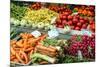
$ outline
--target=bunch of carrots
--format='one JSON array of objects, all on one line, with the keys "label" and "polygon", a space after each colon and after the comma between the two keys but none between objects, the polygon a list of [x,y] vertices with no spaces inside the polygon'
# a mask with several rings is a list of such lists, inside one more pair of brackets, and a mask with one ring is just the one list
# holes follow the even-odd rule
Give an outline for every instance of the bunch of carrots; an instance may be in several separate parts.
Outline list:
[{"label": "bunch of carrots", "polygon": [[41,45],[39,44],[38,43],[42,40],[44,39],[48,36],[46,34],[44,35],[39,36],[41,37],[35,38],[32,34],[28,33],[22,33],[19,35],[21,38],[21,39],[17,41],[18,40],[11,40],[10,47],[11,45],[10,50],[11,54],[10,57],[10,61],[16,63],[27,64],[31,59],[30,60],[30,55],[34,53],[35,48],[37,45]]}]

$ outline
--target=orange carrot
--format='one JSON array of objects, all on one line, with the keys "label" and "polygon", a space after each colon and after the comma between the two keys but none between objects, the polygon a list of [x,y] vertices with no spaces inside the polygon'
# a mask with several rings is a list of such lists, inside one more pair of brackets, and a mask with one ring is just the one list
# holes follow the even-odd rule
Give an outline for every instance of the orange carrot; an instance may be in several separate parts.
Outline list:
[{"label": "orange carrot", "polygon": [[28,56],[25,52],[21,51],[20,51],[22,55],[23,53],[23,55],[25,59],[25,63],[28,63],[29,59],[28,61]]},{"label": "orange carrot", "polygon": [[11,57],[10,55],[10,60],[12,60],[16,58],[13,54]]},{"label": "orange carrot", "polygon": [[40,39],[41,41],[45,39],[47,36],[47,34],[43,35],[40,37]]},{"label": "orange carrot", "polygon": [[15,51],[11,46],[10,51],[11,49],[11,54],[14,55],[17,53]]},{"label": "orange carrot", "polygon": [[27,49],[26,48],[25,52],[30,52],[28,51],[34,50],[34,47],[31,47]]},{"label": "orange carrot", "polygon": [[19,61],[23,64],[25,63],[20,57],[18,53],[16,53],[16,57],[18,60]]}]

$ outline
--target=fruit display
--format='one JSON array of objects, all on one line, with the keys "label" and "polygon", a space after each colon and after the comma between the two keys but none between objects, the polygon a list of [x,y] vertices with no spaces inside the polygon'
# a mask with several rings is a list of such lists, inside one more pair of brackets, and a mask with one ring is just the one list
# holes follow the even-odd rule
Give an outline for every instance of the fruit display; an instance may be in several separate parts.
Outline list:
[{"label": "fruit display", "polygon": [[36,27],[40,28],[49,27],[52,23],[51,22],[54,17],[57,17],[57,13],[56,13],[45,8],[44,9],[36,10],[38,11],[28,10],[23,18],[25,20],[29,23],[28,24],[32,25],[32,27]]},{"label": "fruit display", "polygon": [[38,65],[53,64],[71,63],[82,62],[90,62],[95,61],[95,45],[96,47],[95,40],[95,6],[89,5],[76,5],[70,4],[52,3],[36,2],[12,1],[11,2],[11,9],[10,7],[11,12],[10,25],[11,23],[10,36],[10,61],[11,65],[26,66]]},{"label": "fruit display", "polygon": [[48,6],[49,9],[59,13],[67,12],[72,13],[72,12],[68,7],[68,5],[59,5],[61,6],[57,5],[53,4],[53,5]]},{"label": "fruit display", "polygon": [[34,3],[30,5],[30,8],[36,10],[40,9],[42,6],[42,4],[40,3]]},{"label": "fruit display", "polygon": [[94,17],[95,15],[95,10],[94,12],[95,7],[93,6],[87,6],[89,7],[85,6],[80,6],[82,7],[78,6],[76,7],[75,7],[73,11],[77,12],[81,15],[85,16]]},{"label": "fruit display", "polygon": [[25,14],[26,10],[27,12],[27,7],[23,6],[19,6],[15,4],[11,3],[11,17],[12,17],[18,20],[21,20]]}]

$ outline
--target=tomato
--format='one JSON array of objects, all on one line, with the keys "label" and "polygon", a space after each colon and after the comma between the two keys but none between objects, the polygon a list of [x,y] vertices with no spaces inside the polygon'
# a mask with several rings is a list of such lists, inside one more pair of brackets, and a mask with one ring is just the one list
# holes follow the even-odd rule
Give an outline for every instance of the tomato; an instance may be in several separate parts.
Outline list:
[{"label": "tomato", "polygon": [[83,20],[79,20],[80,23],[84,24],[86,22]]},{"label": "tomato", "polygon": [[64,25],[60,25],[57,27],[61,28],[64,28]]},{"label": "tomato", "polygon": [[63,20],[62,23],[65,24],[68,22],[65,20]]},{"label": "tomato", "polygon": [[78,21],[77,26],[81,27],[82,24],[79,22]]},{"label": "tomato", "polygon": [[80,28],[79,27],[75,27],[75,30],[80,30]]},{"label": "tomato", "polygon": [[74,26],[71,26],[71,29],[74,29]]},{"label": "tomato", "polygon": [[66,18],[68,18],[68,20],[72,20],[74,18],[70,15]]},{"label": "tomato", "polygon": [[72,25],[72,21],[68,21],[69,25]]},{"label": "tomato", "polygon": [[68,16],[70,14],[68,12],[64,12],[64,15]]},{"label": "tomato", "polygon": [[84,23],[82,26],[83,29],[86,29],[87,27],[86,23],[85,25]]},{"label": "tomato", "polygon": [[77,20],[79,19],[75,18],[73,19],[73,23],[75,23],[79,21]]},{"label": "tomato", "polygon": [[63,18],[61,19],[64,19],[65,21],[66,17],[65,15],[61,17]]}]

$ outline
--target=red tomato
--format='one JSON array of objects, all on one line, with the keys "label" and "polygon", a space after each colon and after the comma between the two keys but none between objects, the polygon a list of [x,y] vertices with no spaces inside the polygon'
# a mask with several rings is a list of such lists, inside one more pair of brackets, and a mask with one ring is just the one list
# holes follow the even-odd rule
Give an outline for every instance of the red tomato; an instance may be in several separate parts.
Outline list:
[{"label": "red tomato", "polygon": [[80,28],[79,27],[75,27],[75,30],[80,30]]},{"label": "red tomato", "polygon": [[62,20],[63,18],[65,21],[66,17],[67,16],[62,16]]},{"label": "red tomato", "polygon": [[65,20],[63,20],[62,23],[65,24],[68,22]]},{"label": "red tomato", "polygon": [[78,21],[77,26],[81,27],[82,24],[79,22]]},{"label": "red tomato", "polygon": [[64,28],[64,26],[62,25],[57,26],[60,28]]},{"label": "red tomato", "polygon": [[68,21],[69,25],[72,25],[72,21]]},{"label": "red tomato", "polygon": [[75,17],[73,20],[73,23],[77,23],[78,21],[77,17],[76,19]]},{"label": "red tomato", "polygon": [[86,29],[87,27],[86,23],[85,25],[84,23],[82,26],[83,29]]},{"label": "red tomato", "polygon": [[80,23],[84,24],[86,22],[83,20],[79,20]]},{"label": "red tomato", "polygon": [[68,12],[64,12],[64,15],[68,16],[70,14]]},{"label": "red tomato", "polygon": [[74,26],[71,26],[71,29],[74,29]]},{"label": "red tomato", "polygon": [[72,20],[74,18],[70,15],[66,18],[68,18],[68,20]]}]

